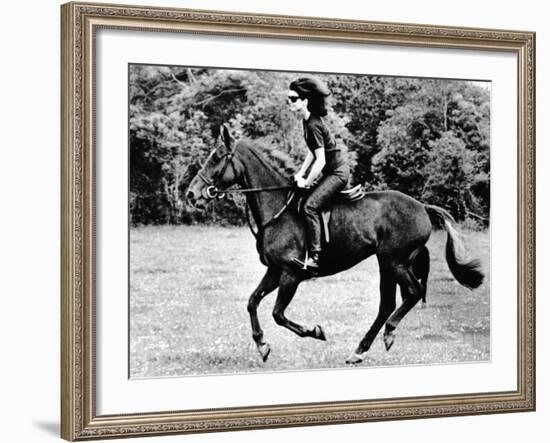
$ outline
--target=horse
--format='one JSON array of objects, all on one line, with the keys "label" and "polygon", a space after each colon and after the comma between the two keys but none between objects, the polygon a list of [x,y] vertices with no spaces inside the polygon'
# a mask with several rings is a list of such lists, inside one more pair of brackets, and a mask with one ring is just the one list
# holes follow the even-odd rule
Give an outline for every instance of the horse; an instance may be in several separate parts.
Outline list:
[{"label": "horse", "polygon": [[[344,271],[373,255],[378,258],[380,279],[380,302],[377,316],[357,347],[345,361],[349,364],[362,363],[381,328],[385,325],[384,338],[385,348],[389,351],[395,340],[395,330],[401,321],[420,299],[425,300],[429,265],[429,253],[426,245],[433,228],[431,219],[439,219],[447,233],[446,260],[453,277],[462,285],[470,289],[480,286],[484,278],[479,260],[470,260],[458,251],[464,251],[463,241],[454,227],[455,221],[447,211],[434,205],[424,204],[398,191],[380,191],[366,192],[363,198],[354,202],[333,202],[330,223],[331,241],[321,250],[320,269],[315,276],[296,267],[292,257],[302,256],[307,248],[304,223],[299,213],[288,206],[287,198],[292,182],[288,177],[292,171],[288,168],[284,171],[266,159],[266,141],[243,138],[235,141],[225,123],[220,129],[220,134],[212,151],[199,171],[191,181],[185,193],[188,204],[199,209],[204,209],[207,202],[223,195],[235,184],[245,193],[248,207],[257,227],[256,246],[260,260],[267,268],[264,276],[249,298],[247,308],[250,318],[253,339],[263,361],[267,360],[272,348],[265,339],[257,314],[258,307],[262,299],[279,288],[272,314],[275,322],[300,336],[327,340],[321,325],[307,327],[287,318],[285,311],[295,294],[300,283],[310,278],[327,276]],[[396,285],[400,287],[402,302],[396,310]]]}]

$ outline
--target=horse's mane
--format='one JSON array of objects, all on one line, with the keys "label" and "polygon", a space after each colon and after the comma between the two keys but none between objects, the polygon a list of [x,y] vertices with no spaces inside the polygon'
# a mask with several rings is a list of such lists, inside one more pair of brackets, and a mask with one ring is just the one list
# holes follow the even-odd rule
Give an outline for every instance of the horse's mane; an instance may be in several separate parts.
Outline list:
[{"label": "horse's mane", "polygon": [[280,174],[287,179],[293,176],[297,168],[295,160],[278,146],[269,137],[257,138],[259,139],[242,138],[237,142],[237,146],[240,147],[246,148],[255,153],[259,159],[264,161]]}]

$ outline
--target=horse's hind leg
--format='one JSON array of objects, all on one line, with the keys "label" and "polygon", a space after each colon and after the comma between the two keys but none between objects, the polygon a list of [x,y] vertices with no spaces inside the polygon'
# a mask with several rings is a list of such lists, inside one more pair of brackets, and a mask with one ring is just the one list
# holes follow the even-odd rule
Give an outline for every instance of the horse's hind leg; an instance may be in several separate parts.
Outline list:
[{"label": "horse's hind leg", "polygon": [[326,340],[324,333],[321,326],[317,325],[309,329],[301,325],[291,321],[285,317],[284,312],[294,296],[301,280],[292,274],[283,271],[279,284],[279,289],[278,294],[273,311],[273,316],[276,323],[290,330],[301,337],[310,337],[322,340]]},{"label": "horse's hind leg", "polygon": [[396,270],[396,277],[400,286],[403,302],[391,316],[387,322],[385,327],[384,338],[384,342],[387,350],[389,350],[393,344],[395,339],[395,329],[399,323],[405,316],[416,304],[422,297],[425,293],[421,284],[412,270],[411,267],[399,266]]},{"label": "horse's hind leg", "polygon": [[377,335],[382,327],[396,307],[396,281],[394,275],[393,270],[384,266],[380,262],[380,304],[378,314],[375,320],[364,337],[360,342],[358,347],[346,361],[349,364],[356,364],[362,362],[365,357],[366,352],[368,351]]},{"label": "horse's hind leg", "polygon": [[428,277],[430,269],[430,260],[429,251],[425,245],[419,251],[413,261],[413,272],[415,276],[419,281],[421,285],[422,294],[421,292],[422,307],[425,307],[426,303],[426,298]]},{"label": "horse's hind leg", "polygon": [[249,298],[247,307],[250,317],[252,331],[252,335],[263,361],[266,361],[270,352],[270,346],[264,341],[262,328],[261,328],[257,314],[257,309],[259,304],[264,297],[277,288],[281,273],[281,269],[269,268],[260,282],[258,286],[252,293]]}]

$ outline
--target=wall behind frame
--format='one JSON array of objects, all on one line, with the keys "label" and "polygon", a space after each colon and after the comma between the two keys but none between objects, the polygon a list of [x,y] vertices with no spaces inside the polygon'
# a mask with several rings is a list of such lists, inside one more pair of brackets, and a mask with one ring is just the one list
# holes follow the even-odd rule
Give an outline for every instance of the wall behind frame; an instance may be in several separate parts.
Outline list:
[{"label": "wall behind frame", "polygon": [[[59,441],[59,84],[59,0],[31,0],[7,3],[2,11],[8,18],[0,29],[3,55],[0,82],[2,86],[0,188],[2,207],[0,219],[0,291],[2,298],[0,387],[3,393],[0,403],[3,442]],[[546,417],[550,416],[550,383],[543,375],[550,372],[550,357],[543,351],[550,336],[550,327],[541,314],[550,311],[550,302],[546,296],[550,284],[541,266],[537,287],[537,340],[539,351],[537,355],[538,393],[536,413],[406,421],[185,436],[133,439],[142,442],[245,442],[315,441],[320,442],[397,441],[405,437],[408,443],[457,442],[491,440],[503,442],[515,442],[528,438],[533,442],[543,441]],[[550,77],[549,59],[550,33],[545,25],[547,15],[542,3],[531,0],[520,2],[483,2],[468,0],[443,5],[437,1],[358,2],[351,0],[327,2],[298,2],[290,0],[251,2],[244,0],[128,0],[134,4],[332,17],[385,21],[537,31],[537,122],[550,121],[549,105],[540,97],[550,97],[550,87],[540,80]],[[550,153],[540,147],[550,146],[550,131],[539,122],[537,138],[538,190],[538,226],[547,226],[550,222],[550,207],[544,200],[544,191],[550,188],[550,175],[542,173],[550,164]],[[537,246],[538,263],[550,263],[550,234],[539,228]]]}]

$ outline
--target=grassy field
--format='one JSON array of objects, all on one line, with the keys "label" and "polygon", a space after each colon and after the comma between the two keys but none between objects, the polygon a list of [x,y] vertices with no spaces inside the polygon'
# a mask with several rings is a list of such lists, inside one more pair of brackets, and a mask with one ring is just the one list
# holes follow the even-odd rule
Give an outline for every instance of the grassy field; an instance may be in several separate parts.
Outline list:
[{"label": "grassy field", "polygon": [[[355,348],[376,316],[379,301],[377,260],[373,257],[352,269],[338,275],[303,283],[286,313],[289,318],[305,325],[322,324],[327,337],[326,342],[300,337],[274,323],[271,315],[276,293],[265,298],[259,309],[259,318],[272,351],[267,363],[262,362],[251,336],[249,317],[246,308],[248,297],[263,275],[265,269],[258,259],[253,238],[247,228],[191,226],[136,227],[131,230],[130,277],[130,376],[134,378],[328,368],[346,368],[344,361]],[[466,290],[454,280],[447,267],[444,257],[445,233],[438,231],[433,233],[428,245],[432,261],[426,307],[416,306],[405,318],[396,331],[395,343],[389,352],[385,351],[381,332],[375,341],[363,366],[381,366],[486,361],[490,359],[490,298],[489,253],[490,241],[489,232],[463,232],[470,256],[481,258],[487,277],[483,285],[475,291]]]}]

